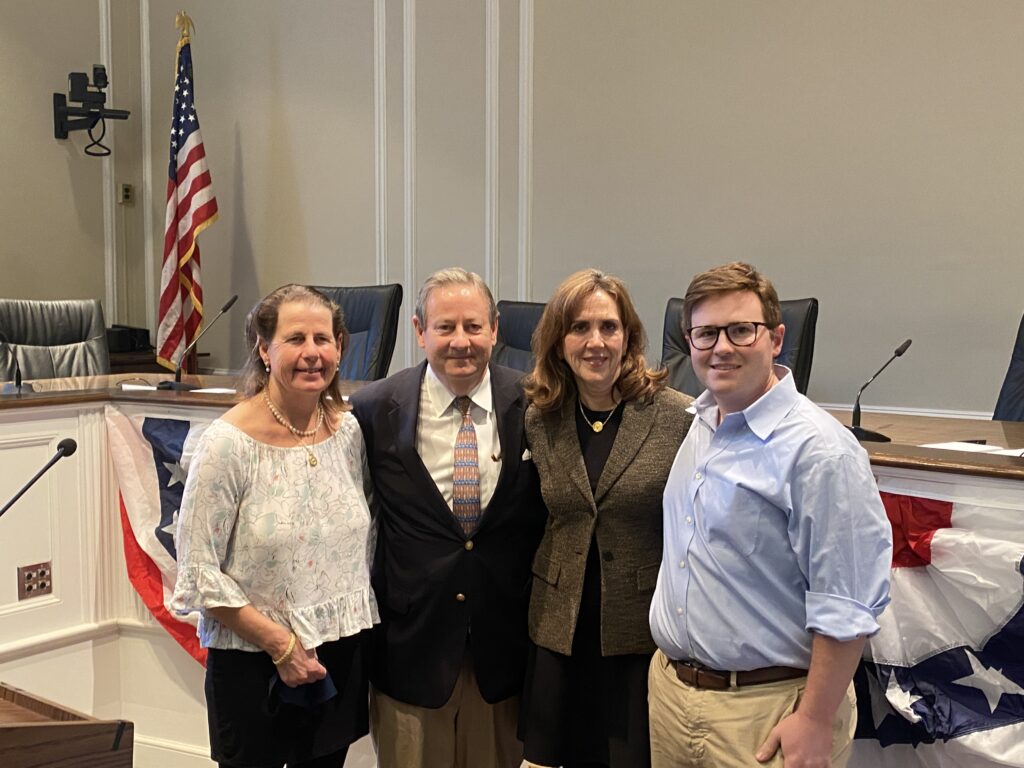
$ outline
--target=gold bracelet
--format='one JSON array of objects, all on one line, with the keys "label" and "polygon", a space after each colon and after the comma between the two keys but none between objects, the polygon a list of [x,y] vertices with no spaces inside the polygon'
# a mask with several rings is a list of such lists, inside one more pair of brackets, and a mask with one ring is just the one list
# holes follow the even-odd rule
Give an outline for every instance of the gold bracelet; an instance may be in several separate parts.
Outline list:
[{"label": "gold bracelet", "polygon": [[272,662],[275,666],[279,666],[289,659],[293,651],[296,644],[296,636],[293,631],[290,635],[290,639],[286,649],[282,655],[276,659],[272,658]]}]

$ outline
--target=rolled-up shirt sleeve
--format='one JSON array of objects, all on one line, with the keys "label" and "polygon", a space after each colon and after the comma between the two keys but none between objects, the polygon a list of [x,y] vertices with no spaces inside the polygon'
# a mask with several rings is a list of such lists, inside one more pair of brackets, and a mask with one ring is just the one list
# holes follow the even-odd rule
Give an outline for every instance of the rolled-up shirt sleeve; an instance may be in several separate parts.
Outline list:
[{"label": "rolled-up shirt sleeve", "polygon": [[223,567],[228,558],[247,472],[246,461],[249,454],[239,450],[230,433],[211,429],[204,434],[198,445],[190,466],[179,514],[176,541],[178,570],[175,587],[170,606],[172,611],[182,614],[214,607],[242,607],[250,602],[237,582],[224,572]]},{"label": "rolled-up shirt sleeve", "polygon": [[790,540],[807,582],[805,601],[807,630],[842,641],[874,635],[879,629],[877,619],[889,602],[889,581],[892,553],[892,533],[866,455],[842,454],[815,459],[793,482],[793,512],[789,527]]}]

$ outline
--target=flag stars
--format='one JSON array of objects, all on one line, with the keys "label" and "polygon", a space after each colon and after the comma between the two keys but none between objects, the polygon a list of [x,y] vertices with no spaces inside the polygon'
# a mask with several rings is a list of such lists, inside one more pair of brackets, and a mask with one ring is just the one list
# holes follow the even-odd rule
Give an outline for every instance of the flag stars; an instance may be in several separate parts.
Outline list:
[{"label": "flag stars", "polygon": [[179,510],[175,509],[170,523],[159,530],[171,536],[176,548],[176,534],[178,522]]},{"label": "flag stars", "polygon": [[975,688],[981,691],[985,697],[991,713],[994,713],[1003,695],[1024,695],[1024,689],[1005,676],[1000,669],[986,667],[972,652],[966,651],[967,656],[972,669],[972,673],[952,681],[953,684]]},{"label": "flag stars", "polygon": [[162,462],[165,468],[167,469],[171,476],[166,487],[170,487],[178,483],[182,483],[183,484],[187,477],[187,474],[179,463],[175,462]]}]

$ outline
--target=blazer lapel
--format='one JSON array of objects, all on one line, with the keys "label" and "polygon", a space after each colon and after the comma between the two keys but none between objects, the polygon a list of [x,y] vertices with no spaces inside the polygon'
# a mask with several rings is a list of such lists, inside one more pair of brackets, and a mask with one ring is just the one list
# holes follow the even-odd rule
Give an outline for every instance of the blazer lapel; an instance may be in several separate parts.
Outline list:
[{"label": "blazer lapel", "polygon": [[595,501],[599,503],[625,470],[636,457],[654,424],[657,408],[653,403],[643,404],[634,401],[625,404],[622,419],[610,454],[600,477],[595,495]]},{"label": "blazer lapel", "polygon": [[423,488],[425,493],[433,494],[434,502],[431,506],[440,512],[444,512],[448,521],[454,524],[454,517],[417,451],[417,425],[419,409],[420,387],[426,364],[421,364],[421,375],[415,379],[415,385],[394,396],[390,404],[389,418],[393,431],[395,449],[406,468],[409,477],[417,487]]},{"label": "blazer lapel", "polygon": [[[498,384],[492,368],[491,376],[493,404],[498,432],[501,454],[501,468],[492,498],[499,498],[503,491],[503,486],[512,481],[522,459],[523,450],[524,412],[517,385]],[[479,462],[487,461],[491,458],[480,456]]]},{"label": "blazer lapel", "polygon": [[577,403],[576,397],[566,397],[559,412],[546,413],[544,420],[553,456],[557,465],[567,472],[569,477],[592,510],[596,515],[596,507],[585,465],[583,460],[582,451],[576,429],[575,410]]}]

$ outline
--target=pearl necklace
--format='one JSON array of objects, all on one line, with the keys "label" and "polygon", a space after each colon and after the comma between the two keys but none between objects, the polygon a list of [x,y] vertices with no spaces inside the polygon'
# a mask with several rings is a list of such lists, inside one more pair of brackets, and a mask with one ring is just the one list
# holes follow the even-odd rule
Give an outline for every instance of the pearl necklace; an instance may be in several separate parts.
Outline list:
[{"label": "pearl necklace", "polygon": [[603,417],[592,422],[587,416],[584,410],[581,399],[578,399],[579,410],[585,421],[590,427],[594,433],[600,433],[604,428],[610,418],[614,415],[622,401],[618,403]]},{"label": "pearl necklace", "polygon": [[274,405],[266,390],[264,390],[264,399],[270,411],[277,421],[291,432],[301,447],[306,451],[308,463],[311,467],[317,467],[318,461],[312,449],[312,442],[309,447],[302,443],[302,438],[309,437],[315,437],[319,433],[324,421],[324,410],[321,404],[317,403],[317,410],[318,416],[316,426],[313,430],[299,430],[286,419]]}]

